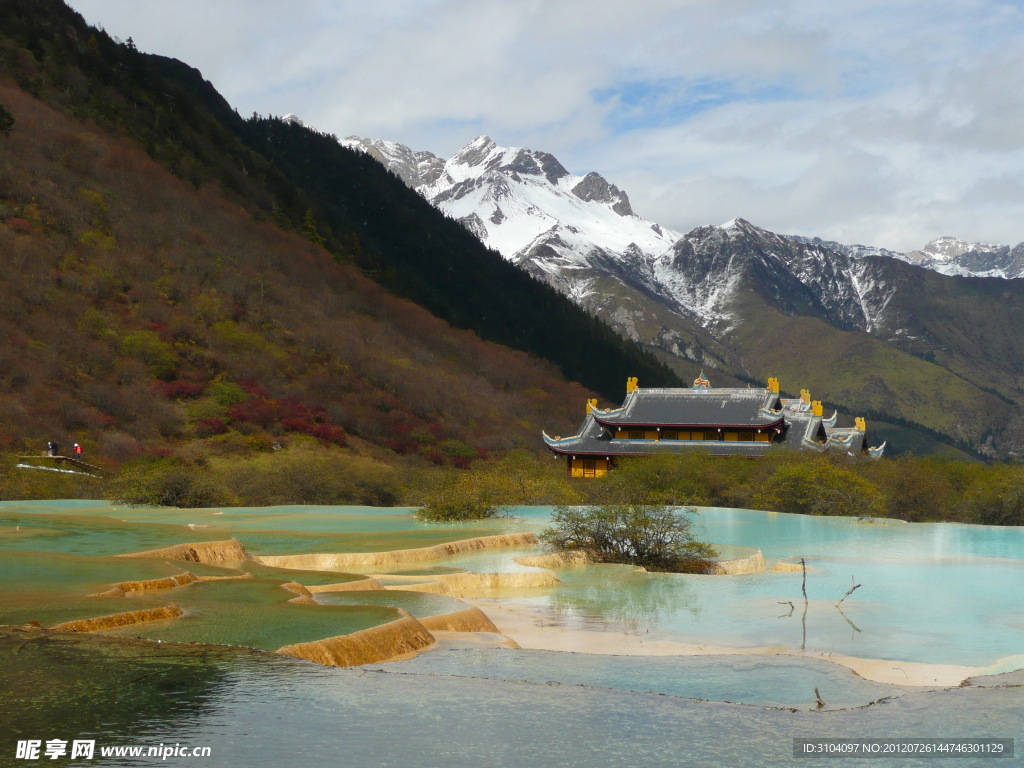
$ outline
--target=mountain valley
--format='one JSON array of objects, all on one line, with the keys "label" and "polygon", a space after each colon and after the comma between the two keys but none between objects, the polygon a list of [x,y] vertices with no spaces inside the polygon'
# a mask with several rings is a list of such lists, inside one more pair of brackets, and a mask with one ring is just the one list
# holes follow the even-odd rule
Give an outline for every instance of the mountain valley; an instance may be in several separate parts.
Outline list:
[{"label": "mountain valley", "polygon": [[705,369],[719,383],[758,382],[777,374],[794,390],[807,386],[843,411],[869,415],[881,435],[916,451],[945,451],[952,447],[993,457],[1022,455],[1020,372],[1024,350],[1013,329],[1019,327],[1024,285],[1018,280],[1024,248],[967,243],[946,237],[908,254],[773,233],[741,219],[680,233],[636,215],[626,193],[595,172],[574,176],[550,153],[499,146],[487,136],[475,139],[448,160],[391,142],[351,137],[341,143],[371,155],[427,199],[513,263],[552,286],[673,366],[685,378]]}]

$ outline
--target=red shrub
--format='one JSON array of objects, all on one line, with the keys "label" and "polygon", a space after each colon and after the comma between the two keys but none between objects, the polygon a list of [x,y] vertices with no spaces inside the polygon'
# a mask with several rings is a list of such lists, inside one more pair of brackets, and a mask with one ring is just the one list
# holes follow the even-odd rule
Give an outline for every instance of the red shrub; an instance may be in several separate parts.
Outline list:
[{"label": "red shrub", "polygon": [[170,382],[157,382],[157,390],[165,397],[169,399],[193,399],[201,396],[205,389],[205,385],[197,382],[182,380],[178,379]]},{"label": "red shrub", "polygon": [[227,425],[220,419],[215,417],[210,417],[199,420],[195,426],[195,432],[197,436],[203,438],[226,433],[228,429]]},{"label": "red shrub", "polygon": [[14,233],[26,235],[32,233],[33,227],[31,223],[24,219],[15,217],[11,217],[6,223],[9,229]]},{"label": "red shrub", "polygon": [[256,397],[267,399],[269,397],[268,393],[259,383],[252,379],[241,379],[236,382],[246,393]]},{"label": "red shrub", "polygon": [[253,398],[230,406],[228,410],[228,416],[234,422],[255,424],[264,428],[268,428],[280,419],[276,401],[263,398]]},{"label": "red shrub", "polygon": [[313,427],[306,419],[294,417],[288,417],[280,419],[280,425],[283,430],[290,432],[296,432],[300,433],[311,434]]},{"label": "red shrub", "polygon": [[346,433],[340,426],[328,424],[320,424],[313,428],[310,434],[325,442],[333,443],[339,446],[344,446],[346,441]]}]

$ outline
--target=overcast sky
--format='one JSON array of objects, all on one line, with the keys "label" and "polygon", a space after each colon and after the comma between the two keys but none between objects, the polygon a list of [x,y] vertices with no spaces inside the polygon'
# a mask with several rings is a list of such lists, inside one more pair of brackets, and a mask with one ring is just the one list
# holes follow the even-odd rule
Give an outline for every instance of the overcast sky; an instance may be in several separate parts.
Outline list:
[{"label": "overcast sky", "polygon": [[294,114],[325,132],[388,139],[448,157],[480,133],[501,144],[550,151],[577,175],[596,170],[629,193],[636,213],[681,231],[738,217],[775,231],[909,251],[941,235],[1012,244],[1024,240],[1024,1],[1012,0],[539,0],[69,0],[87,19],[148,52],[171,56],[197,67],[242,114]]}]

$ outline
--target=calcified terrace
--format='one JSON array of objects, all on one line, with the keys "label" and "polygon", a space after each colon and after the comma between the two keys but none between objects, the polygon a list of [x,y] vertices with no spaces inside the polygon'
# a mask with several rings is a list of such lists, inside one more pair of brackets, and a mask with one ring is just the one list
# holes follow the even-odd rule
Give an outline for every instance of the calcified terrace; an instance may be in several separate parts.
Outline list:
[{"label": "calcified terrace", "polygon": [[[796,589],[803,569],[784,551],[741,546],[723,546],[717,576],[673,577],[624,566],[595,566],[543,553],[535,539],[544,518],[483,521],[473,527],[428,525],[417,520],[405,509],[289,507],[254,510],[129,509],[86,502],[0,504],[0,543],[6,565],[0,576],[0,624],[176,643],[241,646],[337,666],[351,666],[403,659],[457,641],[486,646],[623,655],[768,654],[818,657],[847,666],[868,679],[899,685],[952,685],[993,665],[885,659],[886,649],[865,644],[866,654],[843,652],[826,620],[843,631],[860,631],[849,617],[818,598],[810,601],[810,639],[804,610],[804,642],[799,644],[800,612],[788,617],[775,592]],[[829,565],[816,560],[808,572],[820,593]],[[708,631],[695,641],[691,617],[702,617]],[[855,621],[861,621],[856,597],[845,606]],[[765,595],[736,598],[739,591],[752,589]],[[768,633],[781,629],[790,633],[787,640]]]},{"label": "calcified terrace", "polygon": [[[348,509],[341,516],[317,507],[239,511],[120,508],[91,503],[32,503],[0,505],[0,548],[6,550],[0,623],[52,630],[136,637],[157,641],[241,645],[342,667],[405,658],[437,645],[437,635],[470,632],[488,644],[517,646],[478,608],[458,598],[548,590],[560,582],[549,568],[515,564],[510,555],[537,552],[537,538],[531,530],[502,531],[502,523],[484,522],[478,528],[426,526],[403,510]],[[488,554],[506,552],[506,564],[489,571]],[[452,563],[466,557],[479,559],[479,568]]]}]

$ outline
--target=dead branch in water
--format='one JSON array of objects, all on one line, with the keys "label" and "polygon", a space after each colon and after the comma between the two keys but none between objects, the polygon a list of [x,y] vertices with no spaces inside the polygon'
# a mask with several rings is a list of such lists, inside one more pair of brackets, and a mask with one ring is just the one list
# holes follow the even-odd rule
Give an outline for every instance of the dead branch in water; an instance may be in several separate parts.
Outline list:
[{"label": "dead branch in water", "polygon": [[[861,584],[853,584],[853,585],[834,606],[838,608],[841,603],[851,594],[858,588],[862,586]],[[854,580],[851,575],[851,584]]]}]

